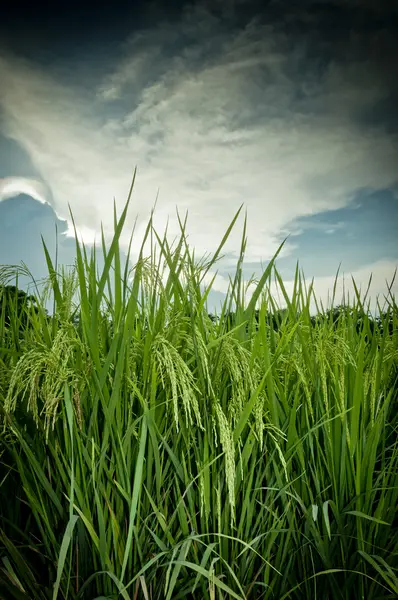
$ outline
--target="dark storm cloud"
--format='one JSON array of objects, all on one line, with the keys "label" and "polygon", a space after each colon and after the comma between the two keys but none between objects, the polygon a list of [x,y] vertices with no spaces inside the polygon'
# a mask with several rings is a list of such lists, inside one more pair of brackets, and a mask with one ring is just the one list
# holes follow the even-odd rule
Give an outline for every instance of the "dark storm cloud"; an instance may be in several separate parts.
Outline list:
[{"label": "dark storm cloud", "polygon": [[[229,34],[240,31],[253,21],[284,38],[284,48],[291,56],[290,68],[293,74],[300,72],[304,79],[323,78],[329,69],[352,64],[359,74],[348,73],[367,92],[370,87],[385,89],[385,98],[379,101],[373,112],[366,109],[356,118],[380,123],[383,111],[387,111],[390,120],[394,121],[394,100],[398,99],[398,77],[393,76],[398,70],[398,7],[397,2],[365,0],[304,0],[300,1],[282,0],[232,0],[192,2],[153,2],[118,0],[111,3],[75,2],[7,2],[0,19],[0,51],[2,45],[58,71],[58,75],[62,76],[62,61],[83,63],[95,47],[96,61],[89,61],[94,77],[100,63],[103,70],[109,66],[109,55],[115,60],[132,32],[144,31],[144,39],[150,31],[155,32],[157,23],[164,22],[174,23],[175,46],[168,45],[169,54],[180,53],[182,47],[186,50],[198,40],[212,44],[212,17],[214,27]],[[191,33],[186,25],[186,16],[191,12],[194,16]],[[307,92],[301,89],[296,96],[298,100]],[[178,25],[185,20],[183,36]],[[203,53],[198,52],[196,60],[203,61]],[[195,66],[195,56],[192,50],[191,67]],[[201,7],[205,17],[201,28]],[[300,54],[294,52],[300,45]],[[207,50],[211,55],[211,45]]]}]

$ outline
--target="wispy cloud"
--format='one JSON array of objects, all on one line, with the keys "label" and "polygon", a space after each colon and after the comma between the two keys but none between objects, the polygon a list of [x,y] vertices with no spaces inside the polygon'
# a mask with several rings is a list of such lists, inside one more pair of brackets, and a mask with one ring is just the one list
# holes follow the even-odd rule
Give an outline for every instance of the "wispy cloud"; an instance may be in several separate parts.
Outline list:
[{"label": "wispy cloud", "polygon": [[[159,188],[159,195],[154,224],[162,232],[170,215],[169,235],[179,235],[175,206],[183,216],[188,209],[189,240],[199,255],[215,249],[239,205],[243,202],[248,212],[247,262],[270,259],[286,232],[297,230],[293,220],[349,205],[359,188],[383,189],[397,184],[398,145],[396,136],[382,127],[367,128],[354,118],[384,97],[385,89],[368,75],[375,72],[369,61],[330,62],[323,70],[304,41],[294,41],[283,29],[254,20],[242,30],[228,29],[202,5],[187,9],[179,25],[165,22],[131,37],[124,47],[124,58],[91,89],[72,78],[65,84],[33,64],[10,55],[0,56],[1,106],[5,115],[6,133],[26,149],[51,190],[54,209],[61,218],[69,219],[68,202],[83,233],[91,241],[102,220],[107,234],[112,230],[113,197],[121,208],[126,196],[135,164],[139,167],[128,226],[139,212],[137,244],[145,228]],[[241,232],[239,227],[225,247],[225,252],[236,256]],[[292,237],[284,248],[285,256],[295,248]]]},{"label": "wispy cloud", "polygon": [[0,178],[0,202],[8,198],[12,198],[19,194],[25,194],[42,203],[46,203],[49,199],[49,191],[47,186],[41,181],[33,179],[20,177],[7,177],[5,178]]}]

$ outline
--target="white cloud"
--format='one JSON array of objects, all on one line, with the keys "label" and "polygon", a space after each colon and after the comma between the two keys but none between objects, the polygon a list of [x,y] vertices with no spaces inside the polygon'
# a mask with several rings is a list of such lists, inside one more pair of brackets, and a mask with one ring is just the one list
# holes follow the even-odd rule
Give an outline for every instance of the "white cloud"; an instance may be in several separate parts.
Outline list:
[{"label": "white cloud", "polygon": [[[352,279],[353,278],[363,300],[369,284],[370,277],[372,277],[367,296],[366,306],[370,298],[370,309],[372,313],[378,312],[377,305],[378,296],[381,309],[386,308],[385,298],[390,297],[388,293],[396,268],[398,271],[398,261],[384,259],[365,266],[349,273],[340,270],[336,286],[334,306],[342,303],[344,299],[351,304],[355,302],[356,297]],[[320,309],[322,303],[325,309],[331,306],[331,302],[336,276],[326,276],[324,277],[314,277],[313,292],[310,305],[310,313],[314,315],[317,311],[314,295]],[[211,290],[225,294],[229,291],[229,278],[218,273]],[[270,290],[280,309],[286,307],[286,303],[279,285],[276,284],[272,275]],[[282,278],[285,289],[291,300],[294,287],[294,280],[286,280]],[[246,288],[245,303],[249,302],[256,286],[255,282]],[[391,293],[397,300],[398,294],[398,275],[391,286]],[[215,272],[208,272],[203,283],[208,286]],[[312,279],[305,277],[305,284],[307,292]],[[219,310],[219,305],[211,308]],[[246,277],[245,282],[249,281]]]},{"label": "white cloud", "polygon": [[[183,218],[187,209],[189,241],[198,255],[214,250],[241,203],[248,209],[246,262],[270,259],[280,242],[281,234],[295,218],[348,206],[358,188],[384,189],[396,183],[397,141],[380,130],[370,132],[355,125],[351,118],[354,107],[368,106],[367,81],[361,77],[351,85],[352,65],[333,67],[318,81],[302,70],[303,47],[289,48],[290,41],[271,27],[252,22],[244,31],[227,33],[202,7],[198,13],[188,11],[177,29],[174,24],[162,24],[133,38],[125,47],[126,59],[99,83],[92,99],[84,88],[66,86],[28,62],[9,56],[0,57],[1,102],[8,134],[25,148],[52,190],[54,210],[61,218],[69,219],[68,202],[83,235],[89,242],[103,220],[106,234],[112,233],[114,196],[120,209],[123,205],[135,165],[139,167],[124,241],[126,245],[137,212],[139,216],[136,249],[143,234],[159,187],[160,191],[154,222],[161,235],[170,215],[169,235],[179,235],[175,205]],[[182,32],[196,38],[196,43],[170,57],[170,45],[178,43]],[[240,246],[241,226],[236,227],[223,251],[237,255]],[[312,110],[295,113],[295,98],[298,87],[308,94],[307,105]],[[126,107],[124,116],[111,116],[113,101],[120,99]],[[290,241],[284,248],[285,255],[295,247]]]},{"label": "white cloud", "polygon": [[28,195],[42,204],[49,203],[50,200],[48,187],[42,182],[34,179],[19,177],[6,177],[4,178],[0,178],[0,202],[9,198],[15,197],[20,194],[24,194]]},{"label": "white cloud", "polygon": [[[349,298],[350,303],[355,302],[355,292],[352,280],[353,278],[357,287],[360,291],[361,297],[363,299],[369,284],[370,277],[372,277],[367,298],[371,300],[370,308],[373,313],[377,309],[376,299],[378,295],[382,309],[385,303],[385,298],[388,294],[388,287],[391,283],[395,271],[398,267],[398,260],[394,260],[384,259],[365,266],[348,273],[343,271],[338,275],[334,305],[340,304],[343,299],[343,292],[346,302]],[[324,306],[330,306],[330,302],[333,292],[335,277],[328,276],[314,278],[314,292],[317,299],[321,299]],[[397,298],[398,294],[398,281],[396,277],[390,292]],[[290,294],[293,289],[293,282],[287,282]],[[316,306],[314,302],[311,303],[311,311],[316,313]],[[308,280],[307,287],[309,286],[310,281]]]}]

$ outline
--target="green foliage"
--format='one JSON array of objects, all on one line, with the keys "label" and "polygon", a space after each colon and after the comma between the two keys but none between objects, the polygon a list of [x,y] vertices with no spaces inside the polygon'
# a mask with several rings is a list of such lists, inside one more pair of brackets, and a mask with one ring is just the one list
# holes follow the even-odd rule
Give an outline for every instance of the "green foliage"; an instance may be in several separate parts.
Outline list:
[{"label": "green foliage", "polygon": [[14,328],[16,332],[20,333],[29,325],[29,314],[32,312],[37,312],[36,300],[34,296],[28,294],[14,285],[0,285],[0,317],[2,325],[2,330]]},{"label": "green foliage", "polygon": [[[234,218],[212,260],[196,262],[186,243],[185,223],[181,223],[181,236],[174,249],[154,231],[150,220],[136,265],[121,264],[119,241],[129,203],[118,220],[115,216],[115,234],[109,249],[103,242],[104,270],[98,274],[96,256],[76,241],[76,266],[72,272],[56,271],[45,248],[55,312],[49,319],[44,298],[35,294],[34,310],[25,310],[25,297],[14,290],[15,306],[10,312],[2,303],[0,327],[0,415],[2,422],[0,454],[0,597],[19,600],[98,599],[298,599],[397,598],[398,543],[396,509],[398,497],[397,391],[397,304],[389,293],[387,311],[371,321],[358,295],[354,306],[320,311],[315,319],[308,312],[313,288],[307,291],[297,269],[293,297],[288,296],[272,261],[259,282],[254,301],[245,306],[241,266],[246,244],[245,227],[237,269],[220,315],[207,314],[207,296],[212,284],[203,288],[202,281],[217,259],[239,213]],[[274,272],[286,301],[286,309],[277,308],[268,285]],[[142,254],[147,239],[152,245],[149,259]]]}]

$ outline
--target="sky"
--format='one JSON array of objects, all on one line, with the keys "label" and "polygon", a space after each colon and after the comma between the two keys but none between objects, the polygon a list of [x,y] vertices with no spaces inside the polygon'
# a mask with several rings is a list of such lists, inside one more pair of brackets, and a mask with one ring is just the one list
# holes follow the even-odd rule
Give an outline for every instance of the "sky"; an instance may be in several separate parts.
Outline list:
[{"label": "sky", "polygon": [[[259,277],[284,238],[288,237],[276,265],[290,293],[297,261],[308,283],[313,277],[315,293],[326,304],[340,265],[336,299],[350,288],[351,276],[364,292],[372,275],[369,297],[382,299],[398,265],[398,14],[397,2],[365,0],[269,0],[203,0],[195,2],[115,2],[108,5],[84,3],[8,3],[0,13],[0,264],[26,263],[37,279],[47,274],[40,235],[54,254],[57,224],[59,262],[74,263],[74,234],[69,211],[70,206],[80,235],[89,246],[99,239],[101,222],[108,240],[112,235],[114,198],[120,213],[125,203],[135,167],[137,174],[122,244],[125,249],[136,220],[132,259],[134,263],[155,200],[154,227],[162,235],[168,222],[169,240],[180,234],[176,210],[183,218],[188,210],[188,241],[198,257],[215,251],[240,205],[244,207],[223,251],[209,304],[218,309],[238,260],[245,212],[247,216],[247,242],[243,275]],[[398,276],[391,289],[397,295]]]}]

